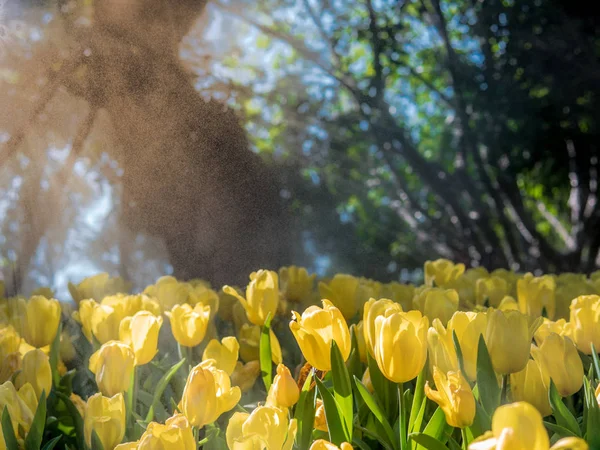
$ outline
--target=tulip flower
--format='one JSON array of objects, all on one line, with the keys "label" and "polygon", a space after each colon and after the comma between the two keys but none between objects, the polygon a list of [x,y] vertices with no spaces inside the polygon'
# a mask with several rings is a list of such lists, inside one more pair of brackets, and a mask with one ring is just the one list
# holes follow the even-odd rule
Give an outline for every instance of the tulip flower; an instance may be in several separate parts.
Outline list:
[{"label": "tulip flower", "polygon": [[466,312],[457,311],[453,316],[448,323],[448,333],[450,333],[450,338],[446,337],[448,346],[452,339],[451,335],[453,331],[457,336],[463,357],[464,375],[472,382],[476,381],[477,360],[479,339],[481,335],[485,335],[487,326],[487,317],[486,313]]},{"label": "tulip flower", "polygon": [[411,380],[419,374],[425,365],[427,354],[427,332],[429,320],[418,311],[400,312],[393,312],[389,310],[375,319],[375,332],[374,355],[379,368],[386,378],[396,383],[403,383]]},{"label": "tulip flower", "polygon": [[451,371],[446,374],[442,373],[435,365],[433,371],[433,376],[437,390],[432,390],[427,381],[424,388],[426,396],[440,406],[444,413],[448,424],[453,427],[464,428],[472,425],[475,416],[476,408],[475,399],[469,384],[460,371]]},{"label": "tulip flower", "polygon": [[169,312],[176,305],[187,303],[190,289],[189,285],[185,283],[181,283],[175,278],[171,276],[163,276],[157,280],[155,284],[146,287],[143,293],[151,297],[155,298],[163,312]]},{"label": "tulip flower", "polygon": [[126,316],[124,305],[116,305],[110,306],[106,304],[94,304],[91,313],[91,330],[96,339],[102,344],[106,343],[113,340],[118,340],[120,323]]},{"label": "tulip flower", "polygon": [[197,447],[192,429],[186,417],[182,414],[176,414],[165,421],[165,425],[154,422],[149,423],[145,431],[142,435],[137,446],[137,450],[179,449],[184,450],[196,450]]},{"label": "tulip flower", "polygon": [[553,319],[556,311],[555,294],[556,284],[554,279],[547,275],[539,277],[534,277],[530,272],[517,281],[517,295],[519,304],[519,308],[521,312],[535,318],[540,317],[544,308],[546,311],[546,317]]},{"label": "tulip flower", "polygon": [[485,339],[494,369],[498,374],[507,374],[519,372],[525,368],[530,355],[530,346],[533,335],[539,324],[537,321],[530,329],[527,316],[517,311],[512,310],[508,311],[493,310],[488,313],[488,318]]},{"label": "tulip flower", "polygon": [[413,307],[421,312],[431,320],[438,319],[445,325],[452,316],[458,310],[459,298],[458,294],[454,289],[427,288],[416,293],[413,302]]},{"label": "tulip flower", "polygon": [[92,431],[95,431],[103,445],[104,450],[113,450],[122,440],[124,436],[126,427],[126,417],[125,404],[123,394],[119,393],[111,397],[105,397],[98,393],[93,395],[88,399],[84,423],[84,430],[85,440],[88,446],[91,447]]},{"label": "tulip flower", "polygon": [[600,326],[597,325],[600,323],[600,296],[596,295],[587,295],[578,297],[572,301],[570,308],[570,318],[567,333],[580,351],[587,355],[591,355],[592,351],[591,347],[593,343],[596,350],[600,352]]},{"label": "tulip flower", "polygon": [[458,370],[458,359],[453,341],[452,330],[449,325],[447,330],[438,319],[434,319],[427,332],[427,337],[429,357],[429,363],[432,373],[435,366],[443,373]]},{"label": "tulip flower", "polygon": [[238,359],[240,346],[236,338],[231,336],[223,338],[221,342],[213,338],[208,344],[203,353],[202,358],[204,360],[211,359],[215,360],[217,368],[225,371],[228,375],[232,374],[236,366]]},{"label": "tulip flower", "polygon": [[228,294],[236,297],[244,307],[249,321],[256,325],[263,326],[269,314],[274,317],[276,313],[279,301],[279,287],[278,276],[276,272],[265,270],[260,270],[250,275],[250,282],[246,290],[246,297],[241,296],[232,286],[224,286],[223,291]]},{"label": "tulip flower", "polygon": [[111,278],[108,273],[100,273],[86,278],[76,285],[69,282],[68,287],[70,294],[77,305],[84,299],[89,299],[101,302],[104,297],[122,292],[128,292],[132,285],[119,277]]},{"label": "tulip flower", "polygon": [[[255,325],[245,324],[240,328],[239,337],[240,348],[239,352],[241,359],[247,362],[255,360],[259,360],[260,348],[261,327]],[[279,365],[282,361],[282,352],[280,344],[276,336],[272,330],[270,330],[270,338],[272,362]]]},{"label": "tulip flower", "polygon": [[165,313],[170,320],[172,332],[175,339],[180,345],[187,347],[195,347],[204,339],[208,325],[210,316],[210,307],[199,304],[193,308],[188,304],[174,305],[171,310]]},{"label": "tulip flower", "polygon": [[238,361],[235,369],[231,376],[231,385],[240,387],[242,393],[249,391],[254,385],[260,373],[260,364],[258,360],[254,360],[244,364]]},{"label": "tulip flower", "polygon": [[8,355],[1,361],[0,366],[0,384],[12,379],[13,374],[21,368],[22,364],[22,356],[20,352],[16,352]]},{"label": "tulip flower", "polygon": [[415,291],[415,285],[403,284],[396,282],[392,282],[382,285],[380,293],[380,297],[390,299],[396,303],[400,304],[403,310],[408,310],[412,308],[412,302]]},{"label": "tulip flower", "polygon": [[41,395],[44,390],[47,397],[52,389],[52,373],[49,358],[41,349],[35,349],[26,353],[23,358],[22,365],[22,370],[17,379],[18,387],[28,383],[32,385],[38,399]]},{"label": "tulip flower", "polygon": [[300,390],[296,382],[292,376],[288,368],[282,364],[277,365],[277,372],[273,380],[273,382],[269,390],[266,402],[267,405],[275,406],[281,408],[289,408],[296,404],[299,400]]},{"label": "tulip flower", "polygon": [[377,300],[373,298],[366,302],[363,309],[363,322],[364,338],[368,352],[373,356],[374,354],[374,347],[376,338],[375,327],[375,322],[376,318],[385,314],[389,315],[395,312],[402,312],[403,310],[401,305],[389,299],[384,298]]},{"label": "tulip flower", "polygon": [[283,267],[279,269],[279,278],[282,291],[287,299],[293,302],[297,302],[306,303],[311,297],[313,292],[314,282],[316,274],[309,275],[307,269],[303,267],[291,266],[287,267]]},{"label": "tulip flower", "polygon": [[20,347],[21,342],[21,338],[12,325],[0,328],[0,362],[4,360],[8,355],[18,352]]},{"label": "tulip flower", "polygon": [[367,348],[365,339],[364,326],[364,321],[361,320],[358,324],[354,324],[350,326],[350,331],[355,334],[358,346],[359,357],[362,363],[367,363]]},{"label": "tulip flower", "polygon": [[131,347],[135,356],[135,365],[143,365],[148,363],[153,359],[157,352],[158,338],[163,319],[147,311],[138,311],[135,315],[124,318],[121,322],[119,332],[120,340]]},{"label": "tulip flower", "polygon": [[548,435],[544,426],[542,417],[536,408],[525,402],[518,402],[501,406],[495,410],[492,420],[492,431],[486,433],[474,441],[468,446],[469,450],[555,450],[569,448],[574,449],[587,450],[588,446],[582,439],[569,437],[561,439],[551,447]]},{"label": "tulip flower", "polygon": [[250,413],[235,413],[231,418],[228,425],[226,433],[226,437],[228,448],[235,449],[290,450],[293,445],[297,429],[297,423],[296,419],[288,420],[287,411],[273,406],[259,406]]},{"label": "tulip flower", "polygon": [[343,442],[339,447],[332,443],[323,439],[318,439],[313,442],[309,450],[354,450],[351,444],[347,442]]},{"label": "tulip flower", "polygon": [[513,297],[509,296],[505,296],[500,302],[498,306],[498,310],[502,311],[506,311],[513,310],[519,311],[519,307],[518,303]]},{"label": "tulip flower", "polygon": [[22,314],[23,319],[22,324],[22,336],[29,344],[35,347],[40,348],[51,344],[55,337],[59,326],[61,314],[61,307],[57,299],[51,299],[41,296],[32,296],[29,301],[21,300],[19,304]]},{"label": "tulip flower", "polygon": [[534,335],[534,338],[538,346],[542,344],[546,337],[553,333],[557,334],[561,336],[568,334],[569,327],[565,319],[560,319],[556,321],[552,321],[545,318],[542,323],[536,331]]},{"label": "tulip flower", "polygon": [[89,358],[89,368],[91,372],[95,374],[96,383],[101,392],[105,395],[111,397],[128,389],[130,384],[135,362],[135,355],[128,345],[118,341],[110,341],[100,346],[102,347]]},{"label": "tulip flower", "polygon": [[344,318],[348,320],[354,317],[359,307],[358,300],[358,291],[360,280],[353,276],[345,274],[336,274],[327,284],[323,281],[319,282],[319,292],[322,299],[327,299],[340,310]]},{"label": "tulip flower", "polygon": [[330,350],[333,340],[338,346],[344,361],[349,358],[351,347],[350,332],[347,324],[339,309],[334,306],[329,300],[322,300],[323,308],[312,306],[306,309],[301,316],[293,310],[294,319],[290,323],[290,328],[307,362],[319,370],[326,371],[331,370]]},{"label": "tulip flower", "polygon": [[136,442],[132,442],[122,443],[118,445],[113,449],[116,450],[138,450],[139,441],[134,441]]},{"label": "tulip flower", "polygon": [[[19,436],[19,430],[20,427],[27,433],[31,426],[35,412],[30,402],[26,400],[27,395],[23,395],[32,387],[26,388],[24,385],[18,392],[11,381],[7,381],[0,386],[0,411],[4,411],[6,407],[10,416],[14,431],[16,436]],[[20,437],[24,438],[25,436]]]},{"label": "tulip flower", "polygon": [[479,279],[475,282],[475,289],[476,303],[479,305],[485,305],[497,308],[504,297],[508,295],[509,291],[508,283],[502,278],[493,276]]},{"label": "tulip flower", "polygon": [[510,375],[510,384],[512,399],[515,401],[524,401],[534,406],[540,413],[544,417],[550,415],[552,412],[549,400],[549,395],[550,377],[547,371],[534,355],[534,359],[528,360],[526,367],[522,371],[514,373]]},{"label": "tulip flower", "polygon": [[92,322],[92,317],[94,308],[99,304],[92,300],[87,300],[85,299],[80,301],[78,306],[78,310],[73,312],[72,315],[73,319],[81,324],[83,334],[90,343],[94,342],[93,341]]},{"label": "tulip flower", "polygon": [[206,306],[210,306],[211,316],[211,321],[219,311],[220,301],[218,293],[201,282],[190,282],[189,284],[188,303],[193,306],[200,304]]},{"label": "tulip flower", "polygon": [[539,360],[544,369],[545,369],[556,386],[559,393],[562,397],[567,397],[574,394],[580,390],[583,384],[584,371],[583,364],[575,346],[571,339],[565,336],[560,336],[555,333],[550,333],[543,342],[539,348],[533,347],[532,352]]},{"label": "tulip flower", "polygon": [[425,285],[430,286],[443,286],[455,280],[463,274],[465,270],[465,265],[461,263],[456,264],[446,259],[438,259],[434,261],[426,261],[424,265]]},{"label": "tulip flower", "polygon": [[315,408],[314,428],[321,431],[328,432],[328,427],[325,414],[324,405],[321,399],[317,398]]},{"label": "tulip flower", "polygon": [[222,370],[216,368],[213,360],[207,360],[194,367],[189,373],[178,408],[187,418],[192,425],[200,428],[217,420],[220,415],[230,410],[237,404],[241,397],[240,387],[231,387],[231,381],[229,375]]}]

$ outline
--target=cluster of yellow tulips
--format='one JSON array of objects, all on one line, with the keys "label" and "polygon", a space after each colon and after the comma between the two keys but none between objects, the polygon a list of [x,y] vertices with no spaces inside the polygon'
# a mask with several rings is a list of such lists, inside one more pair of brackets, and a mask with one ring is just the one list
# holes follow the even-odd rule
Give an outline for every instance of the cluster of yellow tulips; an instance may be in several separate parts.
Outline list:
[{"label": "cluster of yellow tulips", "polygon": [[543,450],[600,448],[600,273],[547,275],[519,274],[504,270],[465,269],[464,265],[441,259],[425,262],[423,286],[382,282],[341,274],[321,280],[296,266],[253,272],[245,289],[228,285],[215,290],[203,280],[181,281],[166,275],[137,295],[127,293],[131,287],[122,279],[100,274],[68,286],[73,300],[57,301],[49,289],[40,289],[29,298],[5,297],[0,283],[0,449],[145,449],[314,450],[386,449]]}]

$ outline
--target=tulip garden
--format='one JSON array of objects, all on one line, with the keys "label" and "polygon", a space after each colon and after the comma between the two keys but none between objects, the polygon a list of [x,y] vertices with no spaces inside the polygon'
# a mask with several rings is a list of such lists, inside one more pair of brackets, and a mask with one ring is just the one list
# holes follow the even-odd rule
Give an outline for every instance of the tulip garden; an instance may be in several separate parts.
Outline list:
[{"label": "tulip garden", "polygon": [[0,450],[105,449],[349,450],[353,449],[418,450],[544,450],[600,448],[600,273],[547,275],[519,274],[504,270],[469,269],[446,260],[425,262],[423,286],[387,283],[341,274],[319,281],[305,269],[293,266],[274,271],[262,270],[250,274],[248,286],[212,287],[202,280],[181,281],[167,275],[134,295],[125,281],[102,273],[68,286],[72,299],[57,300],[48,288],[40,288],[29,297],[7,297],[0,283]]}]

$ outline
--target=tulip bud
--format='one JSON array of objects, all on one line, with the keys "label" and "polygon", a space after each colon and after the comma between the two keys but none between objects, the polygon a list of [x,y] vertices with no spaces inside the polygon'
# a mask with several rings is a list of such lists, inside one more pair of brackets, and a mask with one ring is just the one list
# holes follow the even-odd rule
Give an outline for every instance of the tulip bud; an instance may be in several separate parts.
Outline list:
[{"label": "tulip bud", "polygon": [[368,352],[373,356],[374,354],[374,347],[376,338],[375,334],[375,322],[376,318],[385,314],[389,315],[395,312],[402,312],[403,310],[401,305],[389,299],[384,298],[377,300],[373,298],[366,302],[363,308],[363,322],[364,338]]},{"label": "tulip bud", "polygon": [[343,442],[339,447],[332,443],[323,439],[318,439],[313,442],[309,450],[351,450],[353,449],[352,445],[347,442]]},{"label": "tulip bud", "polygon": [[287,299],[293,302],[299,302],[303,303],[311,297],[313,291],[314,281],[316,277],[316,274],[309,275],[306,268],[294,266],[290,266],[288,267],[283,267],[279,269],[279,277],[282,291]]},{"label": "tulip bud", "polygon": [[127,390],[129,387],[134,367],[135,355],[129,346],[119,341],[110,341],[100,346],[102,347],[89,358],[89,368],[91,372],[95,374],[96,383],[103,394],[110,397]]},{"label": "tulip bud", "polygon": [[61,307],[57,299],[51,299],[41,296],[32,296],[28,302],[22,299],[20,302],[20,306],[23,315],[22,330],[22,336],[29,344],[35,347],[40,348],[51,344],[55,337],[59,326],[61,314]]},{"label": "tulip bud", "polygon": [[519,304],[519,308],[521,312],[535,318],[540,317],[544,308],[549,319],[554,318],[556,308],[555,295],[556,284],[554,279],[548,275],[539,277],[534,277],[530,272],[521,279],[517,281],[517,295]]},{"label": "tulip bud", "polygon": [[[261,328],[255,325],[245,324],[241,328],[239,334],[239,339],[240,347],[239,354],[242,360],[246,362],[257,360],[259,361]],[[279,365],[282,361],[282,354],[281,347],[277,338],[273,331],[270,329],[270,339],[272,362]]]},{"label": "tulip bud", "polygon": [[190,289],[189,285],[185,283],[181,283],[175,278],[171,276],[163,276],[157,280],[155,284],[146,287],[143,293],[151,297],[155,298],[163,312],[170,312],[175,305],[181,305],[187,302]]},{"label": "tulip bud", "polygon": [[174,306],[169,312],[166,312],[167,317],[169,317],[173,336],[178,343],[186,347],[195,347],[204,339],[208,325],[210,314],[210,307],[199,304],[193,308],[188,304],[179,304]]},{"label": "tulip bud", "polygon": [[486,333],[487,321],[487,317],[486,313],[466,312],[459,311],[455,313],[448,323],[448,333],[455,333],[459,343],[463,357],[464,375],[472,382],[476,381],[477,361],[479,338]]},{"label": "tulip bud", "polygon": [[434,366],[433,375],[437,391],[433,390],[429,387],[429,381],[425,385],[425,393],[427,397],[439,405],[444,412],[448,424],[453,427],[464,428],[472,425],[475,416],[476,408],[475,398],[468,382],[463,376],[460,370],[448,372],[447,376]]},{"label": "tulip bud", "polygon": [[511,394],[514,401],[524,401],[533,405],[544,417],[550,415],[552,412],[549,400],[549,393],[550,377],[545,369],[537,359],[529,359],[526,366],[522,371],[511,374],[510,379]]},{"label": "tulip bud", "polygon": [[192,425],[201,428],[210,423],[214,422],[223,413],[230,410],[237,404],[241,397],[240,387],[232,387],[229,375],[225,372],[216,368],[213,360],[207,360],[194,367],[189,373],[179,406],[179,410],[184,414]]},{"label": "tulip bud", "polygon": [[88,399],[84,423],[84,434],[87,445],[91,448],[92,431],[96,432],[105,450],[113,450],[120,443],[124,436],[126,427],[126,417],[125,404],[122,393],[119,393],[109,398],[98,393],[93,395]]},{"label": "tulip bud", "polygon": [[573,341],[581,352],[587,355],[592,355],[591,345],[594,344],[596,351],[600,351],[600,326],[597,325],[600,323],[600,296],[596,295],[587,295],[578,297],[572,301],[570,308],[570,318],[568,326],[567,334]]},{"label": "tulip bud", "polygon": [[528,322],[528,317],[518,311],[511,310],[506,312],[494,310],[487,313],[488,317],[485,339],[494,369],[498,374],[507,374],[519,372],[525,368],[530,355],[530,347],[533,334],[539,323],[534,325],[533,329],[530,329]]},{"label": "tulip bud", "polygon": [[[430,322],[419,311],[399,312],[389,314],[387,310],[384,315],[376,318],[375,323],[375,336],[374,356],[379,368],[386,378],[396,383],[400,383],[410,381],[420,373],[425,364],[427,356],[427,330]],[[389,357],[394,354],[394,358]]]},{"label": "tulip bud", "polygon": [[45,391],[47,397],[48,396],[52,387],[52,373],[49,358],[41,349],[35,349],[26,353],[23,358],[22,366],[22,370],[17,379],[17,385],[21,386],[27,383],[30,383],[39,399],[43,391]]},{"label": "tulip bud", "polygon": [[256,325],[263,326],[269,314],[274,317],[276,313],[279,301],[279,286],[277,273],[265,270],[260,270],[250,275],[250,283],[246,290],[246,298],[242,297],[235,289],[229,286],[224,286],[223,291],[228,294],[236,297],[243,306],[250,322]]},{"label": "tulip bud", "polygon": [[194,284],[190,282],[189,285],[190,285],[188,297],[188,302],[193,306],[200,304],[206,306],[210,306],[211,320],[212,320],[219,310],[220,302],[219,296],[216,291],[211,289],[202,283],[197,282]]},{"label": "tulip bud", "polygon": [[164,425],[154,422],[149,423],[145,431],[142,435],[137,446],[137,450],[179,449],[184,450],[196,450],[197,447],[192,429],[186,417],[182,414],[176,414],[165,421]]},{"label": "tulip bud", "polygon": [[438,319],[434,319],[432,325],[428,330],[427,337],[429,356],[429,363],[432,374],[434,366],[441,370],[442,373],[458,370],[458,360],[453,340],[452,331],[449,323],[448,331]]},{"label": "tulip bud", "polygon": [[348,326],[339,309],[334,306],[329,300],[322,300],[323,308],[312,306],[306,309],[301,316],[293,310],[294,319],[290,323],[290,328],[307,362],[319,370],[326,371],[331,369],[330,352],[332,341],[336,341],[344,361],[348,359],[351,349],[350,334]]},{"label": "tulip bud", "polygon": [[491,277],[481,278],[476,281],[475,286],[476,303],[479,305],[485,305],[497,308],[504,297],[509,294],[509,290],[508,283],[501,277]]},{"label": "tulip bud", "polygon": [[121,321],[119,332],[120,340],[131,347],[135,356],[135,365],[143,365],[149,363],[154,357],[157,352],[158,340],[159,332],[163,321],[162,317],[158,317],[147,311],[139,311],[133,316],[128,316]]},{"label": "tulip bud", "polygon": [[119,277],[111,278],[108,273],[99,273],[99,274],[92,276],[86,278],[76,285],[69,282],[68,285],[69,291],[76,304],[78,304],[85,299],[91,299],[100,302],[104,297],[122,292],[128,292],[131,288],[131,284]]},{"label": "tulip bud", "polygon": [[235,413],[231,418],[228,425],[226,433],[227,444],[229,449],[254,449],[277,450],[291,450],[295,437],[297,429],[297,423],[296,419],[288,420],[286,410],[271,406],[259,406],[253,410],[251,414],[245,413]]},{"label": "tulip bud", "polygon": [[337,274],[327,283],[321,281],[318,286],[320,295],[322,299],[327,299],[336,307],[340,310],[344,318],[348,320],[354,317],[359,307],[358,300],[358,291],[360,282],[358,278],[345,274]]},{"label": "tulip bud", "polygon": [[413,301],[413,307],[417,309],[431,320],[438,319],[445,325],[452,316],[458,309],[459,299],[458,294],[454,289],[427,288],[415,294]]},{"label": "tulip bud", "polygon": [[254,385],[260,373],[260,364],[258,360],[254,360],[244,364],[238,361],[235,369],[231,376],[231,385],[240,387],[242,393],[249,391]]},{"label": "tulip bud", "polygon": [[434,261],[426,261],[424,265],[425,285],[430,286],[443,286],[455,280],[463,274],[465,270],[465,265],[461,263],[456,264],[449,260],[445,259],[438,259]]},{"label": "tulip bud", "polygon": [[574,394],[580,390],[583,384],[584,371],[582,362],[575,346],[569,337],[559,336],[557,333],[550,333],[543,342],[539,348],[535,347],[531,350],[539,360],[542,366],[547,372],[554,383],[559,393],[563,397],[567,397]]},{"label": "tulip bud", "polygon": [[281,408],[290,408],[298,402],[300,391],[298,386],[287,367],[280,363],[277,367],[277,373],[269,390],[266,402],[267,405],[275,406]]},{"label": "tulip bud", "polygon": [[215,360],[217,368],[224,371],[229,375],[231,375],[235,369],[238,358],[240,346],[236,338],[231,336],[223,338],[221,342],[213,338],[208,344],[203,353],[202,360],[212,359]]}]

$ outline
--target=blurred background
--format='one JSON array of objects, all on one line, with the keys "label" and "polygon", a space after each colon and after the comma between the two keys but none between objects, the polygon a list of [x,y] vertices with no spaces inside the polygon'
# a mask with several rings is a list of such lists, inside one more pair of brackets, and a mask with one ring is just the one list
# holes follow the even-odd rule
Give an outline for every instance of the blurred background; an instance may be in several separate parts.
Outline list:
[{"label": "blurred background", "polygon": [[472,266],[540,272],[591,271],[598,269],[600,247],[598,185],[600,54],[600,20],[587,2],[538,0],[89,0],[0,0],[0,259],[4,279],[14,292],[30,293],[35,286],[49,286],[67,297],[66,285],[102,270],[129,278],[138,289],[166,273],[243,284],[252,269],[290,264],[303,265],[321,276],[343,271],[384,281],[417,279],[424,260],[443,257]]}]

